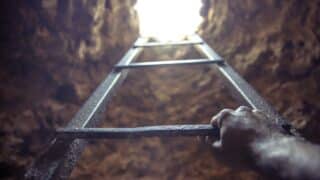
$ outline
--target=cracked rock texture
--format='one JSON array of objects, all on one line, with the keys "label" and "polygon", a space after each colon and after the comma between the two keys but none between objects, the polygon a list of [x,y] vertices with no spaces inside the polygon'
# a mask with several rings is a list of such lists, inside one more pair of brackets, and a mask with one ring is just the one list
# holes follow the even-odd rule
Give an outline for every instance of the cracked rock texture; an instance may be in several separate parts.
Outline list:
[{"label": "cracked rock texture", "polygon": [[[0,157],[1,179],[20,179],[37,156],[53,138],[52,129],[65,126],[90,94],[105,77],[138,36],[138,22],[136,14],[133,9],[134,1],[76,0],[14,0],[1,3],[1,26],[0,115]],[[204,0],[204,6],[201,12],[205,20],[199,31],[203,38],[247,80],[285,117],[309,140],[320,144],[320,97],[318,93],[320,89],[320,0],[306,1],[292,0],[288,1],[266,0],[260,1]],[[106,117],[100,127],[119,127],[162,124],[207,123],[213,115],[223,108],[235,108],[240,105],[226,89],[225,85],[215,69],[201,65],[192,67],[132,70],[120,90],[107,107]],[[152,138],[140,139],[91,141],[71,175],[71,179],[256,179],[268,179],[251,170],[241,170],[231,169],[217,161],[209,146],[201,144],[194,138]],[[194,58],[201,56],[193,48],[156,48],[145,50],[138,60]]]}]

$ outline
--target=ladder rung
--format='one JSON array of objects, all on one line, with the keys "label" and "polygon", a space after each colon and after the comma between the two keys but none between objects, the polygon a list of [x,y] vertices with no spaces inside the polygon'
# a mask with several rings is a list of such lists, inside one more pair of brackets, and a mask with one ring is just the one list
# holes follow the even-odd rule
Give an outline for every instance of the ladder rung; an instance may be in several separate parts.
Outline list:
[{"label": "ladder rung", "polygon": [[131,63],[127,65],[117,65],[114,67],[118,70],[121,69],[132,68],[136,68],[151,67],[164,66],[183,65],[189,65],[204,64],[208,64],[221,62],[224,60],[218,59],[214,60],[206,59],[190,59],[186,60],[173,60],[159,61],[155,61],[141,62]]},{"label": "ladder rung", "polygon": [[58,137],[63,138],[78,139],[76,138],[83,139],[93,139],[104,138],[108,139],[127,138],[151,137],[162,136],[170,137],[173,136],[212,136],[219,137],[219,129],[208,124],[189,124],[185,125],[171,125],[149,126],[129,128],[79,128],[73,129],[63,128],[56,131]]},{"label": "ladder rung", "polygon": [[186,41],[172,42],[152,42],[140,44],[136,44],[133,46],[134,48],[141,47],[149,47],[166,46],[174,46],[191,45],[201,44],[204,42],[202,41],[184,40]]}]

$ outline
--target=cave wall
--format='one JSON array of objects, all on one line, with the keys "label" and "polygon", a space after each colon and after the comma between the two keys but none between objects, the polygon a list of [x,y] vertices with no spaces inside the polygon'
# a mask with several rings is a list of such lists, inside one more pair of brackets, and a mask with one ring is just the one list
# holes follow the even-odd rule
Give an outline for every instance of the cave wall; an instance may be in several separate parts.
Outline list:
[{"label": "cave wall", "polygon": [[120,3],[116,1],[94,0],[15,0],[1,2],[1,68],[0,72],[1,84],[0,92],[1,124],[1,167],[4,177],[22,175],[26,168],[52,137],[53,128],[62,127],[68,122],[84,101],[106,75],[138,35],[137,15],[132,9],[133,1],[127,1]]},{"label": "cave wall", "polygon": [[319,122],[318,118],[320,111],[319,96],[320,48],[319,44],[320,36],[320,29],[319,25],[320,21],[319,1],[275,1],[271,0],[265,1],[259,1],[248,0],[239,2],[214,0],[207,2],[211,8],[205,12],[207,16],[207,22],[203,24],[201,31],[203,35],[216,50],[244,76],[272,105],[310,140],[320,143],[319,130]]},{"label": "cave wall", "polygon": [[[19,179],[37,155],[49,142],[54,128],[63,127],[71,118],[85,100],[126,51],[138,35],[138,20],[132,7],[135,1],[75,0],[14,0],[9,2],[2,2],[1,19],[5,26],[1,27],[1,61],[0,114],[1,146],[0,165],[3,178]],[[319,1],[301,1],[297,0],[283,1],[269,0],[259,1],[203,0],[205,5],[201,12],[205,20],[199,31],[206,41],[257,89],[275,108],[298,128],[307,139],[319,143],[320,139],[318,117],[320,112],[319,95],[319,53],[320,28]],[[228,93],[216,70],[203,66],[196,66],[192,68],[166,68],[132,71],[119,92],[108,107],[102,126],[106,127],[117,126],[117,127],[161,124],[207,123],[212,115],[224,108],[234,108],[240,105]],[[200,144],[196,139],[184,138],[171,139],[163,138],[115,141],[92,141],[71,175],[71,179],[210,179],[265,179],[260,174],[249,170],[241,171],[231,169],[217,161],[207,145]],[[171,50],[165,49],[151,49],[139,58],[146,60],[151,59],[191,58],[199,56],[191,47]]]}]

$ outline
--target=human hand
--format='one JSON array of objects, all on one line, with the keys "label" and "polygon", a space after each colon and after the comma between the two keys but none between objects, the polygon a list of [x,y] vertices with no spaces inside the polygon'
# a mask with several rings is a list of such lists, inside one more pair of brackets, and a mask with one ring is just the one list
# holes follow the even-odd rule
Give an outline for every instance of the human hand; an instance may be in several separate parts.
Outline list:
[{"label": "human hand", "polygon": [[221,111],[211,119],[211,124],[220,128],[220,139],[213,141],[214,152],[217,158],[228,164],[232,166],[238,166],[242,167],[246,164],[250,164],[253,154],[252,150],[256,143],[263,139],[270,138],[277,135],[283,135],[272,119],[268,118],[266,114],[261,111],[244,106],[241,106],[235,110],[229,109],[225,109]]}]

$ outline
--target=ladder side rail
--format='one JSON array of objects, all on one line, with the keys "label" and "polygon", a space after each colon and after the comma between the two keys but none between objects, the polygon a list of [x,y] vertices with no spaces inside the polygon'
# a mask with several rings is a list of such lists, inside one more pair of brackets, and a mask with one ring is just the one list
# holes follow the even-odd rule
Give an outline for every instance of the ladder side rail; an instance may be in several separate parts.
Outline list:
[{"label": "ladder side rail", "polygon": [[[88,141],[82,139],[70,140],[55,138],[51,142],[48,149],[37,158],[25,175],[25,179],[39,179],[43,180],[52,179],[67,179],[71,173],[73,168],[75,165]],[[102,83],[98,87],[80,109],[65,128],[79,128],[92,127],[98,124],[102,117],[103,116],[106,104],[110,101],[112,95],[125,78],[127,74],[127,71],[117,71],[113,70]],[[130,48],[120,61],[121,64],[128,64],[134,60],[141,52],[142,48]],[[138,38],[135,43],[144,43],[148,39]]]},{"label": "ladder side rail", "polygon": [[[221,74],[226,78],[233,88],[229,89],[232,91],[236,90],[236,91],[244,101],[248,105],[253,108],[258,109],[263,111],[272,119],[274,119],[276,124],[281,127],[281,130],[285,130],[285,132],[293,135],[300,136],[295,129],[291,126],[289,122],[285,119],[263,98],[258,94],[256,90],[237,73],[227,62],[223,61],[222,63],[217,63],[216,65]],[[221,58],[204,40],[202,45],[196,45],[196,49],[201,53],[208,57],[209,59],[214,58]],[[192,38],[196,40],[202,40],[201,36],[195,35]]]}]

